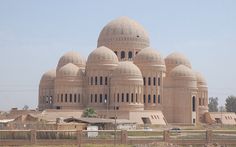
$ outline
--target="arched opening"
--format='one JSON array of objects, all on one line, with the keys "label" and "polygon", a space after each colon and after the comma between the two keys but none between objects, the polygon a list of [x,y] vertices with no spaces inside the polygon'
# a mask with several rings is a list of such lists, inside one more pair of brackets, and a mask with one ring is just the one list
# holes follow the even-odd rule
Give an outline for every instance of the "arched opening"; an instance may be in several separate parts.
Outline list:
[{"label": "arched opening", "polygon": [[192,111],[195,112],[195,96],[193,96],[192,99]]},{"label": "arched opening", "polygon": [[125,51],[121,51],[121,59],[124,59],[125,57]]},{"label": "arched opening", "polygon": [[132,59],[132,52],[130,50],[128,53],[128,58],[131,59]]}]

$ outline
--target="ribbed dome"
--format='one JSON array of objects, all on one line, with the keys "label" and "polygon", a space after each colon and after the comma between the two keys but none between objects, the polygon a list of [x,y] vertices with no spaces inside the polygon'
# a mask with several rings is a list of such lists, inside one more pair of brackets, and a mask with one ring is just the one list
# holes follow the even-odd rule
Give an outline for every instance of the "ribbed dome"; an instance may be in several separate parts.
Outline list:
[{"label": "ribbed dome", "polygon": [[91,53],[90,54],[88,57],[87,61],[87,65],[92,64],[118,64],[118,59],[116,55],[113,51],[106,47],[102,46],[96,49]]},{"label": "ribbed dome", "polygon": [[140,24],[133,20],[127,17],[120,17],[110,22],[104,27],[100,33],[97,46],[99,47],[101,46],[105,46],[113,50],[114,50],[121,47],[124,49],[131,49],[129,48],[138,49],[142,49],[149,46],[149,39],[148,34],[145,30]]},{"label": "ribbed dome", "polygon": [[176,78],[183,78],[196,79],[195,73],[192,71],[193,70],[189,68],[184,65],[179,65],[176,67],[172,70],[171,69],[170,75],[171,77]]},{"label": "ribbed dome", "polygon": [[138,65],[139,66],[147,66],[158,67],[162,70],[165,70],[165,64],[164,60],[159,52],[157,52],[154,48],[148,47],[144,49],[139,52],[136,56],[134,60],[134,64]]},{"label": "ribbed dome", "polygon": [[60,77],[73,77],[82,76],[82,71],[75,65],[71,63],[69,63],[65,65],[59,69],[58,74],[57,76]]},{"label": "ribbed dome", "polygon": [[184,65],[190,68],[191,68],[191,64],[187,57],[180,53],[176,52],[172,53],[165,58],[165,62],[167,70],[167,72],[169,72],[174,68],[179,65]]},{"label": "ribbed dome", "polygon": [[119,76],[132,76],[141,77],[142,79],[142,74],[140,70],[136,65],[131,62],[127,61],[122,61],[124,62],[120,62],[118,66],[112,73],[112,77]]},{"label": "ribbed dome", "polygon": [[56,70],[54,69],[52,69],[43,74],[42,79],[41,77],[40,83],[49,81],[53,81],[55,79],[56,75]]},{"label": "ribbed dome", "polygon": [[63,66],[69,63],[73,63],[73,64],[78,66],[79,67],[84,67],[85,65],[85,60],[81,57],[79,53],[75,51],[70,51],[66,53],[65,53],[60,59],[57,66],[57,70],[58,70]]},{"label": "ribbed dome", "polygon": [[203,85],[207,85],[206,79],[204,77],[200,72],[195,72],[195,73],[197,80],[198,84]]}]

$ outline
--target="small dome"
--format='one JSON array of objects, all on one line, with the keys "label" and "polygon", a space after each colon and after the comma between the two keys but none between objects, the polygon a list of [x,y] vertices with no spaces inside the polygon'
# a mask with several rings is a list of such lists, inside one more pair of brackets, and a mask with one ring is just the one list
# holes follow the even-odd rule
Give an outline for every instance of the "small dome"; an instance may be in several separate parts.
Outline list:
[{"label": "small dome", "polygon": [[203,85],[207,85],[206,79],[204,77],[200,72],[195,72],[195,73],[197,80],[198,84]]},{"label": "small dome", "polygon": [[43,74],[42,79],[41,77],[40,83],[49,81],[53,81],[55,79],[56,75],[56,70],[54,69],[52,69]]},{"label": "small dome", "polygon": [[87,61],[87,65],[94,64],[118,64],[118,59],[116,55],[113,51],[106,47],[102,46],[96,49],[91,53],[90,54],[88,57]]},{"label": "small dome", "polygon": [[183,78],[196,79],[195,73],[190,68],[185,66],[186,65],[178,65],[178,66],[171,70],[170,75],[171,77],[176,78]]},{"label": "small dome", "polygon": [[191,64],[187,57],[184,55],[180,53],[175,52],[169,55],[165,58],[165,62],[167,70],[167,72],[171,71],[172,69],[179,65],[184,65],[190,68],[192,68],[191,65]]},{"label": "small dome", "polygon": [[142,74],[140,70],[136,65],[131,62],[127,61],[122,61],[124,62],[119,62],[119,64],[117,68],[112,72],[112,77],[117,76],[134,76],[141,77],[142,79]]},{"label": "small dome", "polygon": [[60,77],[73,77],[82,76],[82,71],[75,65],[71,63],[69,63],[65,65],[59,69],[58,74],[57,76]]},{"label": "small dome", "polygon": [[159,52],[157,52],[154,48],[148,47],[146,48],[145,48],[139,52],[136,56],[134,60],[134,64],[138,65],[139,66],[147,66],[158,67],[163,70],[165,70],[165,64],[164,60]]},{"label": "small dome", "polygon": [[120,17],[110,22],[104,27],[100,33],[97,46],[99,47],[101,46],[105,46],[113,50],[118,48],[120,47],[133,48],[138,49],[142,49],[149,46],[149,39],[148,34],[145,30],[140,24],[133,20],[127,17]]},{"label": "small dome", "polygon": [[69,63],[73,63],[73,64],[78,66],[79,67],[84,67],[85,65],[85,60],[81,57],[79,53],[75,51],[70,51],[66,53],[65,53],[60,59],[57,66],[57,70],[58,70],[63,66]]}]

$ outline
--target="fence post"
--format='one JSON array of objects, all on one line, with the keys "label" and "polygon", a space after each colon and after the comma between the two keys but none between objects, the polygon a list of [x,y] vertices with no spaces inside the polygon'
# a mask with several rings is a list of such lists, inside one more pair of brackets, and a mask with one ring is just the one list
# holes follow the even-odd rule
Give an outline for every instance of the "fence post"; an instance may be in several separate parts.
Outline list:
[{"label": "fence post", "polygon": [[30,131],[31,139],[30,137],[31,144],[36,144],[36,130],[30,130]]},{"label": "fence post", "polygon": [[126,130],[122,130],[121,133],[121,144],[127,144],[127,141],[128,135]]},{"label": "fence post", "polygon": [[163,137],[164,142],[168,142],[169,140],[169,131],[168,130],[164,130]]},{"label": "fence post", "polygon": [[77,143],[78,147],[82,147],[81,146],[82,142],[81,144],[82,138],[82,130],[77,130]]},{"label": "fence post", "polygon": [[212,130],[207,130],[206,133],[206,137],[207,143],[211,143],[212,141]]}]

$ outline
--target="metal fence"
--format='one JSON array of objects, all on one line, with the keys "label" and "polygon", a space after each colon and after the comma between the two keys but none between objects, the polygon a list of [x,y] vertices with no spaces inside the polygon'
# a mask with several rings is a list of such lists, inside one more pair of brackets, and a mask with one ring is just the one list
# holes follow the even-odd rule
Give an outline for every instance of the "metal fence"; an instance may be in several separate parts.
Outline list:
[{"label": "metal fence", "polygon": [[217,143],[223,145],[236,145],[236,130],[233,131],[231,130],[185,130],[171,131],[167,130],[163,131],[141,131],[111,130],[100,130],[96,131],[66,130],[0,130],[0,145],[29,145],[33,144],[44,145],[70,145],[74,144],[79,146],[83,144],[129,144],[146,144],[163,142],[181,145],[195,145],[193,144],[203,145],[211,143]]}]

